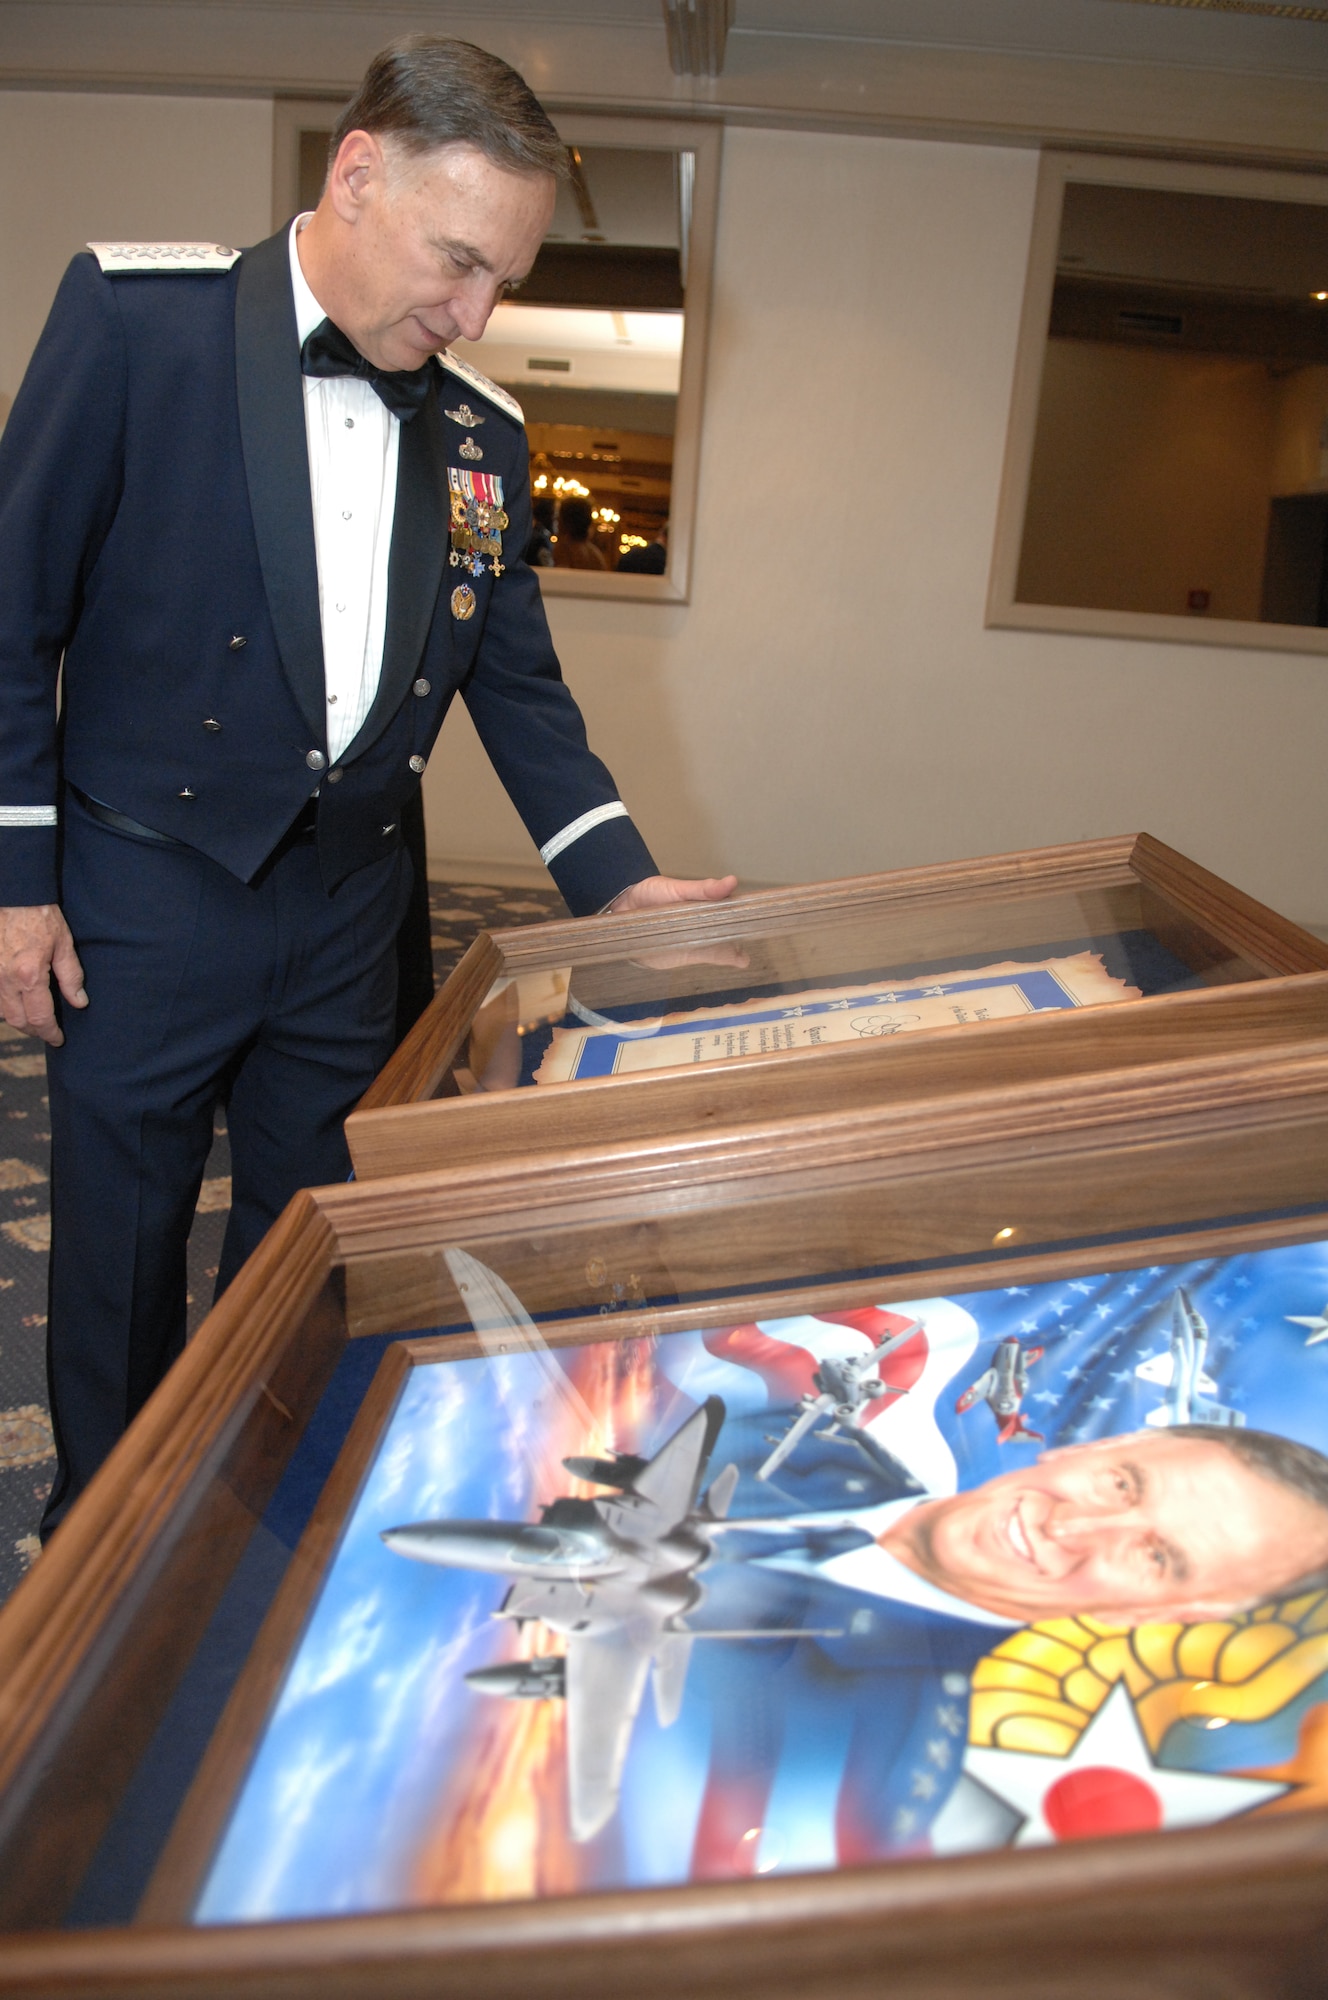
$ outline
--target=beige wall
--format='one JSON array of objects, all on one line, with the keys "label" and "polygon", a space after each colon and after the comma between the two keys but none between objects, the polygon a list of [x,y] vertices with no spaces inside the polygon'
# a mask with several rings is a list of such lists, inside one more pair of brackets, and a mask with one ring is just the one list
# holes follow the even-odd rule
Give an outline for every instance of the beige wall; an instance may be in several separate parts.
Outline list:
[{"label": "beige wall", "polygon": [[[802,880],[1146,828],[1302,920],[1328,924],[1321,770],[1328,733],[1328,665],[1313,657],[982,629],[982,620],[1037,164],[1032,153],[934,143],[738,130],[727,136],[694,601],[679,610],[561,600],[552,606],[555,637],[592,731],[665,868],[676,871],[733,868],[756,880]],[[427,777],[433,844],[439,856],[530,861],[530,846],[459,722],[452,722]]]},{"label": "beige wall", "polygon": [[[683,871],[733,866],[754,880],[806,879],[1146,827],[1302,919],[1328,923],[1321,802],[1323,746],[1328,739],[1328,667],[1312,658],[982,630],[982,617],[1037,162],[1030,152],[936,143],[737,130],[727,140],[694,602],[680,609],[563,600],[553,605],[554,632],[592,731],[665,867]],[[12,389],[67,257],[87,236],[116,233],[261,237],[270,211],[270,107],[254,101],[0,92],[0,156],[21,196],[0,211],[0,389]],[[427,778],[433,850],[463,865],[532,863],[529,843],[459,718],[451,722]]]},{"label": "beige wall", "polygon": [[245,244],[270,232],[272,172],[272,107],[266,101],[112,94],[0,91],[0,183],[8,192],[0,210],[0,395],[13,396],[66,264],[88,239],[207,238]]},{"label": "beige wall", "polygon": [[1260,614],[1277,401],[1268,368],[1259,360],[1058,338],[1048,343],[1044,367],[1017,591],[1019,602],[1185,615],[1190,590],[1208,590],[1212,617],[1257,620]]}]

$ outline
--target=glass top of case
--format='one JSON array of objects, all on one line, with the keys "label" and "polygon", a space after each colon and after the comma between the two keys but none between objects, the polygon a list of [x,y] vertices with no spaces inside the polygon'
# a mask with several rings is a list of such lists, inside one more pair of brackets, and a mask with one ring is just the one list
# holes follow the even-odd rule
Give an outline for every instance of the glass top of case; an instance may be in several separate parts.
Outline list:
[{"label": "glass top of case", "polygon": [[820,919],[811,915],[762,935],[724,934],[627,958],[599,956],[561,965],[519,962],[495,980],[473,1021],[457,1077],[463,1090],[489,1090],[599,1078],[774,1052],[892,1037],[912,1031],[1132,1000],[1264,976],[1261,968],[1144,884],[1135,882],[1084,892],[949,901],[930,909],[899,908]]},{"label": "glass top of case", "polygon": [[[208,1925],[665,1886],[1053,1843],[1278,1814],[1320,1797],[1328,1765],[1328,1419],[1322,1398],[1328,1241],[1103,1270],[1092,1261],[1043,1282],[929,1293],[876,1284],[759,1318],[714,1313],[660,1335],[601,1327],[547,1339],[494,1269],[464,1250],[444,1253],[477,1335],[353,1342],[343,1369],[386,1388],[379,1421],[344,1445],[357,1474],[279,1675],[249,1667],[231,1712],[248,1716],[213,1845],[176,1915]],[[299,1481],[286,1480],[270,1513],[283,1540],[293,1537]]]}]

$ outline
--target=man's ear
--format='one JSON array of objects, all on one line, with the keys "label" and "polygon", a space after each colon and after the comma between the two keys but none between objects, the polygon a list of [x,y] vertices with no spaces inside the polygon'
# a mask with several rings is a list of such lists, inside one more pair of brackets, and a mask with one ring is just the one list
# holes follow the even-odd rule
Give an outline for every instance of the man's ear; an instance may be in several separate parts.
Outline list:
[{"label": "man's ear", "polygon": [[385,158],[382,146],[376,135],[358,129],[346,134],[329,169],[326,196],[342,222],[353,224],[362,210],[366,192],[373,183],[383,178],[385,173]]}]

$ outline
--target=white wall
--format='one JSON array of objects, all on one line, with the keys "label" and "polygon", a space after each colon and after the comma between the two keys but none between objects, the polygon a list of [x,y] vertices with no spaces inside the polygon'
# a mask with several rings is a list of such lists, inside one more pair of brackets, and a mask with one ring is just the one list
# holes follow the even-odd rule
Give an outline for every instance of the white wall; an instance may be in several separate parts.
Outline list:
[{"label": "white wall", "polygon": [[271,101],[5,90],[0,93],[0,182],[8,196],[0,207],[0,395],[13,397],[65,266],[88,239],[208,238],[243,245],[270,234],[272,197],[272,110]]},{"label": "white wall", "polygon": [[[1147,828],[1300,921],[1328,924],[1321,766],[1328,737],[1328,662],[1308,656],[984,630],[982,620],[1034,191],[1035,155],[996,148],[736,129],[727,136],[693,603],[684,609],[554,600],[553,632],[592,733],[664,868],[678,873],[733,868],[752,880],[804,880]],[[434,852],[463,863],[531,861],[530,845],[460,718],[450,721],[426,781]]]}]

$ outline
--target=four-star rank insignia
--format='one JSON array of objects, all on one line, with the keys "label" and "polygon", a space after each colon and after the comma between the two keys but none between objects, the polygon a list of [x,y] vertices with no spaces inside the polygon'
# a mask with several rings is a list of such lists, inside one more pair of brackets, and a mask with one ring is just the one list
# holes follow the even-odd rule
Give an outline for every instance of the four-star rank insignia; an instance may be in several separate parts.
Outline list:
[{"label": "four-star rank insignia", "polygon": [[502,481],[500,477],[458,467],[449,467],[451,541],[450,566],[463,568],[476,578],[484,573],[487,556],[495,579],[503,573],[501,532],[509,526],[509,518],[503,506]]}]

